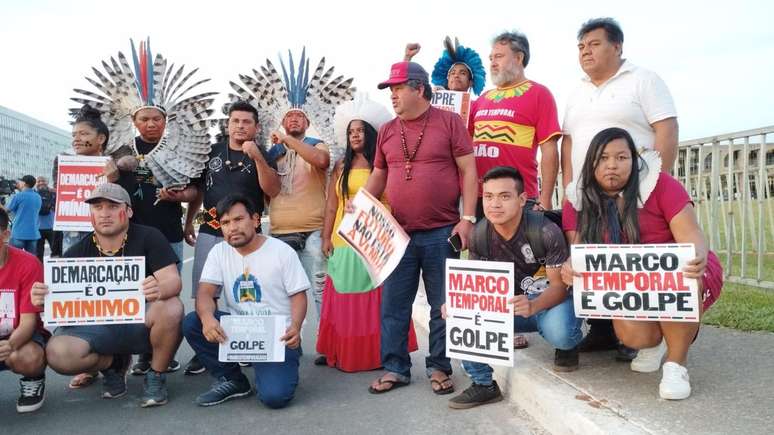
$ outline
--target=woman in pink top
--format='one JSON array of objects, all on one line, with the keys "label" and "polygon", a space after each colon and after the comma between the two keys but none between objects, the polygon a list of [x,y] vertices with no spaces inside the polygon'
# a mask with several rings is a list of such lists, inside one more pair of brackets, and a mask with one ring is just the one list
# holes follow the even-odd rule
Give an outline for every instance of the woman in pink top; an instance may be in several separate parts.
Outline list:
[{"label": "woman in pink top", "polygon": [[[661,159],[655,151],[646,151],[638,155],[633,139],[627,131],[619,128],[609,128],[600,132],[593,138],[578,181],[568,184],[563,212],[563,227],[571,244],[621,244],[693,243],[697,255],[683,270],[685,277],[697,279],[704,312],[718,298],[722,285],[722,270],[716,255],[708,250],[703,233],[698,223],[692,201],[684,188],[676,179],[661,171]],[[614,319],[613,326],[620,341],[627,346],[641,350],[631,364],[632,371],[653,372],[658,370],[666,353],[659,391],[661,398],[677,400],[687,398],[691,390],[686,364],[688,349],[698,334],[699,323],[659,321],[642,321]],[[569,259],[563,267],[562,279],[571,286],[574,274]]]}]

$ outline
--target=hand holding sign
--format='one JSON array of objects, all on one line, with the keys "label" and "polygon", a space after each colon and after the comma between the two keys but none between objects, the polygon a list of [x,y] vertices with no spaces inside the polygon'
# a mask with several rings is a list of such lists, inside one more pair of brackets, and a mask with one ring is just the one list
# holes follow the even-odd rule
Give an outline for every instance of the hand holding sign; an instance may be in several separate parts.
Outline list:
[{"label": "hand holding sign", "polygon": [[202,318],[202,330],[203,334],[207,340],[212,343],[224,343],[227,339],[225,332],[221,326],[219,321],[213,317],[206,318]]},{"label": "hand holding sign", "polygon": [[533,315],[533,306],[531,302],[526,295],[521,294],[513,297],[508,302],[513,305],[513,313],[515,316],[519,316],[527,318]]},{"label": "hand holding sign", "polygon": [[707,257],[706,253],[703,255],[695,258],[688,261],[686,265],[683,269],[684,275],[687,278],[700,279],[704,274],[705,269],[707,264]]},{"label": "hand holding sign", "polygon": [[31,300],[32,304],[38,307],[41,307],[45,304],[45,296],[49,294],[48,287],[45,283],[36,282],[32,285],[31,292]]}]

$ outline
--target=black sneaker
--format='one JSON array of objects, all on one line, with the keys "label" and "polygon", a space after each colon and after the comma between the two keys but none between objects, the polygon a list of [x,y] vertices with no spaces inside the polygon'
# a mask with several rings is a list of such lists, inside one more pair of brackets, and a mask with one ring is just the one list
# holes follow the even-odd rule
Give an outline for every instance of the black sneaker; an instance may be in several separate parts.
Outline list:
[{"label": "black sneaker", "polygon": [[[132,366],[131,373],[132,375],[139,376],[147,374],[151,368],[152,354],[142,354],[138,356],[138,361]],[[173,359],[172,359],[169,364],[167,369],[165,373],[170,373],[175,372],[179,370],[181,366],[179,362]]]},{"label": "black sneaker", "polygon": [[327,366],[327,357],[324,355],[318,355],[313,362],[314,365],[317,366]]},{"label": "black sneaker", "polygon": [[615,357],[616,361],[623,362],[630,362],[635,359],[638,353],[638,350],[630,348],[622,344],[618,344],[617,348],[617,352]]},{"label": "black sneaker", "polygon": [[206,367],[200,362],[195,355],[188,363],[184,371],[184,374],[189,376],[193,375],[197,375],[206,372]]},{"label": "black sneaker", "polygon": [[131,361],[131,355],[114,355],[112,364],[108,369],[101,371],[103,378],[103,392],[102,397],[108,399],[114,399],[122,396],[127,393],[126,378],[128,367]]},{"label": "black sneaker", "polygon": [[473,383],[471,386],[455,397],[449,400],[448,406],[453,409],[466,409],[486,404],[498,402],[504,399],[496,381],[493,381],[492,385],[486,386]]},{"label": "black sneaker", "polygon": [[210,390],[202,394],[196,398],[196,403],[200,406],[214,406],[229,400],[247,396],[252,393],[252,388],[248,379],[243,375],[235,380],[230,380],[224,377],[219,378],[217,382],[212,386]]},{"label": "black sneaker", "polygon": [[577,370],[579,365],[579,354],[577,347],[573,349],[567,350],[555,349],[554,371],[559,372],[569,372]]},{"label": "black sneaker", "polygon": [[132,366],[131,370],[131,374],[135,376],[139,376],[144,375],[150,371],[151,367],[152,354],[140,354],[136,363]]},{"label": "black sneaker", "polygon": [[36,378],[23,377],[20,381],[20,395],[17,401],[16,409],[18,413],[26,413],[36,411],[43,405],[45,396],[45,375],[40,376],[42,377]]},{"label": "black sneaker", "polygon": [[153,371],[155,370],[151,370],[145,375],[143,396],[141,397],[140,406],[144,408],[163,405],[168,402],[168,394],[166,384],[166,374]]}]

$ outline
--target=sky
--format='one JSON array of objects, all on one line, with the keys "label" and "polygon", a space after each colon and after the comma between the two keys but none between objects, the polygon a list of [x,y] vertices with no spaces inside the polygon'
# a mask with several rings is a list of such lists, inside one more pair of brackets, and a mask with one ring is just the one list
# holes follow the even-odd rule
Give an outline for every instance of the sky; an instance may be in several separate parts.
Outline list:
[{"label": "sky", "polygon": [[277,55],[291,49],[298,54],[305,45],[313,68],[322,55],[338,74],[354,78],[354,86],[389,107],[389,92],[376,90],[376,84],[388,77],[391,63],[401,60],[406,42],[419,42],[423,47],[416,59],[429,73],[443,49],[443,36],[457,36],[462,44],[478,51],[487,66],[492,37],[502,31],[516,29],[527,34],[532,49],[526,77],[546,85],[556,97],[561,122],[565,101],[582,76],[577,58],[576,33],[581,24],[591,17],[610,16],[619,20],[625,34],[624,57],[639,66],[655,71],[670,87],[679,115],[681,140],[774,125],[774,28],[771,24],[774,3],[765,1],[559,1],[518,2],[510,0],[426,1],[253,1],[91,1],[0,0],[0,104],[69,131],[68,108],[74,107],[72,87],[93,89],[84,79],[99,62],[119,52],[130,53],[129,37],[138,40],[150,36],[154,53],[161,53],[174,63],[200,67],[199,76],[213,79],[201,89],[222,92],[215,104],[219,109],[231,87],[227,83],[265,63],[267,56],[276,64]]}]

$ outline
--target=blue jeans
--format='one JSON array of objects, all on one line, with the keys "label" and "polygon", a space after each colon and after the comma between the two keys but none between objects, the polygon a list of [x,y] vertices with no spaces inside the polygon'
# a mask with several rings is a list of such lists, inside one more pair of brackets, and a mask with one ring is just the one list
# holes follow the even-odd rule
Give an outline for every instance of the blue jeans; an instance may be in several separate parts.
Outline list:
[{"label": "blue jeans", "polygon": [[[255,374],[256,388],[259,400],[270,408],[276,409],[285,407],[293,399],[299,378],[299,361],[301,348],[294,349],[286,348],[284,362],[278,362],[256,363],[252,364]],[[202,324],[196,312],[190,312],[183,321],[183,334],[199,360],[210,372],[216,378],[224,377],[232,380],[244,377],[238,364],[234,363],[225,363],[218,361],[218,344],[207,341],[202,332]],[[229,314],[217,310],[214,314],[216,319],[220,320],[221,316]]]},{"label": "blue jeans", "polygon": [[410,378],[411,361],[408,351],[408,336],[413,304],[418,289],[419,279],[421,270],[428,301],[431,306],[429,328],[429,354],[426,358],[426,371],[428,375],[433,371],[441,371],[449,375],[452,371],[450,360],[445,354],[445,321],[441,316],[441,307],[445,300],[445,259],[458,257],[447,241],[453,227],[452,225],[435,229],[410,233],[410,242],[403,257],[396,268],[383,284],[381,312],[381,359],[384,369],[405,378]]},{"label": "blue jeans", "polygon": [[37,245],[38,239],[31,240],[11,238],[10,240],[10,244],[15,247],[23,250],[33,255],[37,255]]},{"label": "blue jeans", "polygon": [[179,242],[170,242],[171,247],[177,256],[179,260],[177,264],[178,273],[181,273],[183,265],[183,256],[184,240]]},{"label": "blue jeans", "polygon": [[322,251],[321,229],[311,233],[306,240],[304,250],[297,252],[299,258],[310,282],[313,299],[315,303],[316,311],[319,318],[321,312],[323,288],[327,274],[327,260]]},{"label": "blue jeans", "polygon": [[[514,331],[519,332],[533,332],[538,331],[547,342],[557,349],[568,350],[575,348],[583,338],[581,327],[582,319],[575,317],[572,294],[570,294],[563,302],[553,307],[535,314],[527,318],[520,316],[514,316]],[[462,364],[474,383],[481,385],[492,385],[492,368],[487,364],[462,360]],[[528,299],[534,299],[538,295],[528,295]]]}]

